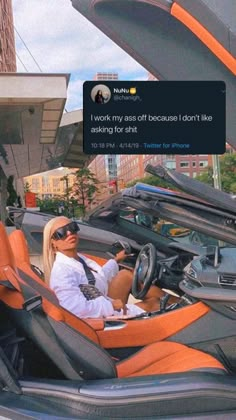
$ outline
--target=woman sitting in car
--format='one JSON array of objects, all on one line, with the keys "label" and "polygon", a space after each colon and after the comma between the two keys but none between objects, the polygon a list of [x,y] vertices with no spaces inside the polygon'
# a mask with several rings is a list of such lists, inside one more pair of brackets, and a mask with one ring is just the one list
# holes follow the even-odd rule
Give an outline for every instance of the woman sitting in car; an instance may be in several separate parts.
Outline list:
[{"label": "woman sitting in car", "polygon": [[80,255],[77,251],[79,240],[79,227],[77,223],[63,216],[60,216],[50,220],[45,226],[44,231],[43,257],[44,261],[45,278],[57,296],[61,306],[65,308],[77,316],[83,318],[87,318],[106,317],[119,314],[136,315],[146,311],[153,311],[159,309],[159,300],[162,295],[162,291],[155,286],[152,286],[143,301],[133,304],[127,304],[128,297],[131,289],[133,276],[131,271],[125,269],[119,270],[119,264],[125,257],[125,251],[119,252],[114,259],[110,259],[102,267],[90,259]]}]

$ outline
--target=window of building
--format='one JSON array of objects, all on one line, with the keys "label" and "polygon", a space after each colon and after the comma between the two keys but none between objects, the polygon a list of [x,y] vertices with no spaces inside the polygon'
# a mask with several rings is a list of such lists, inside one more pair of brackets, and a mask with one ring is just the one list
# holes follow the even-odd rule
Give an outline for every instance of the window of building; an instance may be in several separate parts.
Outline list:
[{"label": "window of building", "polygon": [[194,167],[196,167],[196,162],[194,160],[192,163],[193,168]]},{"label": "window of building", "polygon": [[40,187],[40,180],[37,178],[32,178],[32,191],[35,192],[39,191]]},{"label": "window of building", "polygon": [[48,177],[44,176],[42,179],[42,183],[43,187],[47,187],[49,183],[49,181]]},{"label": "window of building", "polygon": [[60,178],[54,178],[52,182],[53,182],[53,188],[58,188],[60,185]]},{"label": "window of building", "polygon": [[208,160],[201,160],[203,161],[199,161],[199,167],[207,167],[208,165]]},{"label": "window of building", "polygon": [[187,161],[182,161],[181,163],[180,161],[180,166],[181,168],[185,167],[189,167],[189,162]]},{"label": "window of building", "polygon": [[166,161],[165,163],[165,167],[168,169],[176,169],[176,162],[174,161]]}]

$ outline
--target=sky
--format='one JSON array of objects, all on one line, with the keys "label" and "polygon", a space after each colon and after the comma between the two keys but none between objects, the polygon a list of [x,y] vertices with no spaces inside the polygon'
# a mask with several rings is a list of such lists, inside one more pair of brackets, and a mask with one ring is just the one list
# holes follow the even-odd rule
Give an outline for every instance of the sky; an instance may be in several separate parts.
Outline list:
[{"label": "sky", "polygon": [[[17,71],[36,73],[40,71],[30,54],[32,54],[43,73],[71,73],[68,91],[68,97],[65,110],[70,111],[82,108],[82,85],[85,80],[92,80],[95,74],[100,71],[111,71],[118,72],[120,80],[147,80],[147,71],[91,23],[81,15],[73,8],[70,0],[12,0],[15,31],[15,37],[17,57]],[[31,50],[29,54],[24,44]]]}]

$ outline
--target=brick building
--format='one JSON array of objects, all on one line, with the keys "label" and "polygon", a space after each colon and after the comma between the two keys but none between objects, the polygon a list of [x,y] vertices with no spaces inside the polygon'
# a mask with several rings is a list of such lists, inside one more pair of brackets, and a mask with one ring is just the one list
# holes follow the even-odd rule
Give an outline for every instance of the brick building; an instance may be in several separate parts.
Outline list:
[{"label": "brick building", "polygon": [[13,19],[12,2],[11,0],[0,0],[0,72],[16,72],[16,54],[15,49],[14,28]]}]

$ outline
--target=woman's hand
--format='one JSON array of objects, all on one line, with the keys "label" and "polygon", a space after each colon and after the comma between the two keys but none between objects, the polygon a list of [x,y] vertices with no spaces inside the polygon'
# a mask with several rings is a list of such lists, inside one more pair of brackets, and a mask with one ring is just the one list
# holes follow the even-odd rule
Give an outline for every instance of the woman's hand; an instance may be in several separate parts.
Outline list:
[{"label": "woman's hand", "polygon": [[111,301],[112,305],[113,305],[113,309],[118,311],[122,309],[124,309],[124,305],[122,301],[119,299],[115,299]]},{"label": "woman's hand", "polygon": [[123,251],[118,252],[115,257],[116,258],[114,258],[117,263],[118,263],[124,260],[127,256],[127,253],[126,255],[125,250],[121,250]]}]

